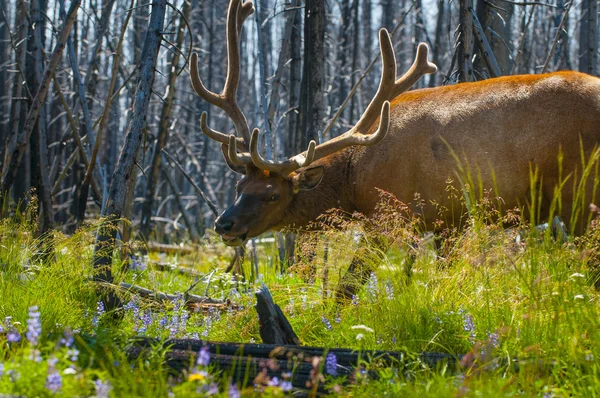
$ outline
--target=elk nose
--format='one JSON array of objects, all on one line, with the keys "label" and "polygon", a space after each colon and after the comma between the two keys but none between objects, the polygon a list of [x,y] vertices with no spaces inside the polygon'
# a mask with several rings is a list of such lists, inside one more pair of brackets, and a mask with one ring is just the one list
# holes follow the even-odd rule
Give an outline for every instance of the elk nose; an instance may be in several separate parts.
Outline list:
[{"label": "elk nose", "polygon": [[215,221],[215,231],[220,234],[228,233],[233,228],[234,224],[233,220],[229,219],[225,219],[225,221],[222,217],[218,217]]}]

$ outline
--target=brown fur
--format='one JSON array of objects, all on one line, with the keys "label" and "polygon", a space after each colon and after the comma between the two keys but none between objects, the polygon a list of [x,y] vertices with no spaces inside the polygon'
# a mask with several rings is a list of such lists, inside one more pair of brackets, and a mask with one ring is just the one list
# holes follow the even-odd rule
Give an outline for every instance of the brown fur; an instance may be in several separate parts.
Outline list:
[{"label": "brown fur", "polygon": [[[245,229],[250,238],[268,230],[289,227],[302,228],[332,207],[372,215],[379,198],[376,187],[390,192],[403,202],[410,203],[417,192],[426,201],[435,200],[449,207],[446,190],[448,177],[457,182],[457,163],[452,152],[469,165],[472,174],[480,173],[483,189],[494,189],[492,169],[495,175],[497,189],[508,209],[527,203],[530,187],[530,164],[539,167],[542,182],[545,212],[558,178],[557,159],[560,147],[564,154],[564,175],[577,170],[581,176],[580,141],[587,156],[600,141],[600,79],[577,72],[560,72],[550,74],[503,77],[479,82],[412,91],[399,96],[391,102],[391,125],[386,138],[377,145],[369,147],[356,146],[348,148],[314,162],[308,169],[324,167],[323,179],[315,189],[294,192],[294,180],[306,170],[301,169],[286,177],[272,173],[269,177],[250,168],[241,187],[241,193],[260,193],[267,184],[271,187],[263,196],[277,191],[281,198],[275,202],[247,207],[234,204],[228,211],[232,214],[243,215],[244,223],[237,223],[232,233]],[[568,224],[572,197],[570,181],[564,190],[562,215]],[[425,206],[425,218],[432,223],[438,216],[433,206]],[[589,202],[596,200],[588,193]]]}]

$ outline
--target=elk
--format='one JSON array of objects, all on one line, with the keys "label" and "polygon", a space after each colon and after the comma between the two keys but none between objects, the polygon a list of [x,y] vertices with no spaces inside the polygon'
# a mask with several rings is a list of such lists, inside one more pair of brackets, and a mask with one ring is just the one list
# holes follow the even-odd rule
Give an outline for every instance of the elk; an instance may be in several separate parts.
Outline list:
[{"label": "elk", "polygon": [[[546,216],[558,183],[562,188],[562,206],[559,210],[565,221],[569,222],[574,195],[573,182],[563,183],[571,176],[581,175],[582,155],[592,156],[600,137],[600,79],[574,71],[535,75],[508,76],[470,83],[408,91],[422,76],[436,72],[436,66],[428,61],[428,47],[420,43],[413,65],[402,77],[396,79],[396,60],[389,34],[384,28],[379,33],[382,67],[381,80],[376,94],[357,123],[346,133],[318,145],[313,140],[305,151],[282,161],[265,160],[259,153],[259,129],[250,130],[247,121],[235,99],[240,77],[239,33],[245,20],[253,11],[252,3],[232,0],[228,10],[226,31],[228,62],[226,82],[220,94],[209,91],[199,78],[196,54],[192,55],[190,65],[192,86],[201,98],[225,111],[233,122],[237,135],[228,135],[214,130],[207,125],[205,112],[200,120],[202,132],[219,143],[228,166],[244,176],[237,184],[235,201],[215,220],[215,229],[227,245],[238,245],[269,230],[278,230],[285,227],[302,228],[328,210],[335,208],[372,216],[379,199],[377,188],[389,192],[405,203],[411,202],[417,192],[424,199],[436,200],[443,205],[453,206],[446,201],[447,179],[455,176],[458,156],[464,158],[470,166],[477,168],[482,186],[497,189],[507,208],[525,205],[531,196],[530,173],[534,166],[538,170],[541,195],[541,214]],[[422,210],[425,220],[436,220],[436,210],[431,206]],[[584,200],[594,201],[591,183]],[[352,295],[356,287],[346,287],[342,293]],[[353,260],[348,272],[356,271],[358,262]],[[362,280],[370,273],[361,270]]]}]

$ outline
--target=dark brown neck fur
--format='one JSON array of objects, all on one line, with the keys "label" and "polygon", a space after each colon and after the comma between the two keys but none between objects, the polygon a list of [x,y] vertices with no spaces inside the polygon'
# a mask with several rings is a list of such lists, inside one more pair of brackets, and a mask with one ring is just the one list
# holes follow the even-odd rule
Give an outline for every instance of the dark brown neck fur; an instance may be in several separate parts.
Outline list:
[{"label": "dark brown neck fur", "polygon": [[354,187],[349,187],[349,181],[353,181],[352,148],[348,148],[337,153],[328,156],[313,163],[310,167],[321,166],[325,167],[323,180],[314,190],[300,191],[294,198],[284,215],[280,228],[304,228],[311,222],[315,221],[321,215],[331,209],[341,209],[348,212],[352,212],[356,210],[353,197]]}]

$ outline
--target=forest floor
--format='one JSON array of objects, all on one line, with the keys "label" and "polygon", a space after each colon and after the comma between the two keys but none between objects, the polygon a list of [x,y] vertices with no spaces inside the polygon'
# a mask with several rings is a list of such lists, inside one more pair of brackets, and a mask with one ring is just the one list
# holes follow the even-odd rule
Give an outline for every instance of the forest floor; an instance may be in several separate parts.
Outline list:
[{"label": "forest floor", "polygon": [[[91,277],[91,260],[95,227],[91,225],[68,237],[56,232],[44,238],[33,238],[35,219],[28,213],[0,222],[0,394],[24,396],[171,396],[214,395],[218,396],[293,395],[285,375],[255,385],[251,379],[247,385],[234,384],[204,359],[193,365],[189,373],[173,377],[164,362],[164,349],[156,346],[148,356],[131,361],[121,348],[122,342],[134,336],[197,338],[212,341],[249,343],[261,342],[253,292],[265,283],[303,344],[311,346],[402,351],[411,359],[423,352],[461,354],[458,368],[441,365],[432,369],[415,358],[394,368],[383,368],[365,361],[350,379],[333,376],[332,357],[316,366],[329,393],[357,396],[596,396],[600,394],[600,297],[594,286],[596,275],[592,264],[600,247],[600,228],[595,224],[585,236],[562,243],[547,231],[531,234],[526,226],[506,229],[473,217],[461,232],[454,232],[440,257],[426,243],[414,248],[416,258],[409,278],[404,265],[411,259],[405,246],[392,245],[384,260],[351,303],[336,305],[334,290],[357,246],[352,232],[326,232],[313,235],[299,246],[311,245],[316,254],[281,272],[275,243],[259,242],[257,270],[250,258],[245,263],[246,282],[237,282],[223,272],[233,253],[214,239],[187,256],[151,254],[124,268],[118,258],[113,264],[116,282],[127,282],[168,293],[186,292],[196,277],[173,271],[158,271],[151,265],[156,262],[192,267],[206,276],[189,293],[229,299],[244,308],[233,311],[188,311],[181,301],[163,305],[126,292],[119,293],[126,304],[123,318],[117,319],[101,309]],[[54,254],[43,263],[39,250],[52,241]]]}]

